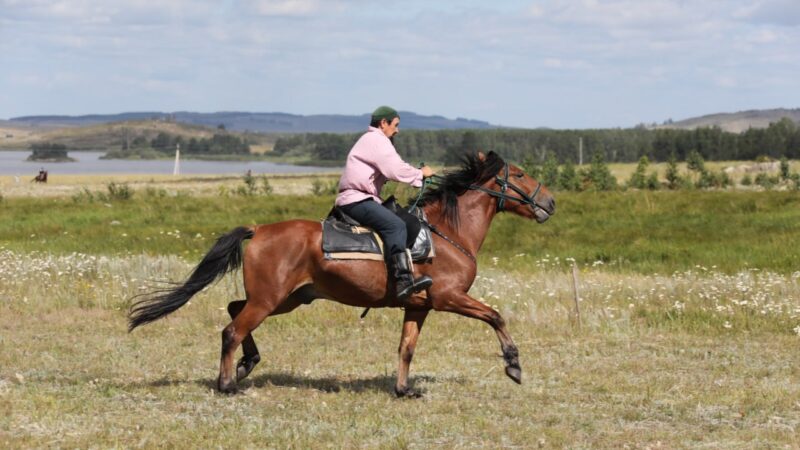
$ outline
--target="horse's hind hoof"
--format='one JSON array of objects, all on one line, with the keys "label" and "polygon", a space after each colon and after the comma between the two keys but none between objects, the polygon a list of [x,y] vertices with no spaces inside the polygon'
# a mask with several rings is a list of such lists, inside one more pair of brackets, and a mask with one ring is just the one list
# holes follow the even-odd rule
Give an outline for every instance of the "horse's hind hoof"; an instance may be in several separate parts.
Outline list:
[{"label": "horse's hind hoof", "polygon": [[518,384],[521,384],[521,368],[517,367],[507,366],[505,370],[506,373],[508,377]]}]

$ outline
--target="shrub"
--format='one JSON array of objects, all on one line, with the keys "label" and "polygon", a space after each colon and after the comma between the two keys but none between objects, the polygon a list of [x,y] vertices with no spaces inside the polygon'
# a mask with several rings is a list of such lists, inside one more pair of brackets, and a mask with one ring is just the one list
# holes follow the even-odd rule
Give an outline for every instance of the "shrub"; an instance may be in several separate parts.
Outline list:
[{"label": "shrub", "polygon": [[658,173],[654,170],[649,176],[646,181],[645,183],[645,187],[650,190],[658,190],[662,187],[658,178]]},{"label": "shrub", "polygon": [[256,182],[256,178],[252,176],[251,172],[249,170],[244,174],[243,180],[244,186],[241,186],[236,192],[242,195],[251,196],[255,194],[257,189]]},{"label": "shrub", "polygon": [[745,174],[740,181],[740,184],[744,186],[751,186],[753,183],[752,177],[748,174]]},{"label": "shrub", "polygon": [[541,166],[536,163],[534,159],[530,155],[523,160],[522,166],[523,170],[531,177],[537,180],[541,180]]},{"label": "shrub", "polygon": [[336,194],[338,191],[338,181],[336,180],[326,182],[319,178],[314,178],[312,182],[312,192],[315,196]]},{"label": "shrub", "polygon": [[273,190],[273,188],[270,183],[268,179],[265,175],[260,176],[261,184],[261,191],[264,195],[268,195],[272,194]]},{"label": "shrub", "polygon": [[559,173],[558,178],[558,188],[567,191],[579,191],[581,183],[578,174],[572,161],[568,159]]},{"label": "shrub", "polygon": [[558,161],[554,153],[550,152],[547,157],[542,168],[542,178],[541,180],[544,185],[549,186],[558,187],[559,169]]},{"label": "shrub", "polygon": [[127,200],[133,197],[133,189],[131,189],[127,183],[122,183],[118,184],[113,181],[107,184],[108,196],[110,200]]},{"label": "shrub", "polygon": [[680,176],[676,158],[673,152],[668,159],[668,164],[665,176],[667,181],[667,187],[672,190],[678,189],[686,185],[686,180]]},{"label": "shrub", "polygon": [[786,180],[790,178],[790,169],[788,160],[785,156],[780,159],[780,177],[782,180]]},{"label": "shrub", "polygon": [[755,183],[760,186],[764,187],[766,189],[770,189],[777,185],[779,181],[777,177],[771,177],[766,173],[759,173],[755,179]]},{"label": "shrub", "polygon": [[628,186],[632,188],[640,189],[644,189],[647,187],[647,183],[646,172],[649,165],[649,160],[646,156],[642,156],[639,160],[637,167],[628,182]]},{"label": "shrub", "polygon": [[611,173],[605,161],[603,153],[598,151],[593,154],[592,161],[588,171],[582,171],[584,184],[588,189],[596,191],[604,191],[616,189],[617,184],[617,180]]}]

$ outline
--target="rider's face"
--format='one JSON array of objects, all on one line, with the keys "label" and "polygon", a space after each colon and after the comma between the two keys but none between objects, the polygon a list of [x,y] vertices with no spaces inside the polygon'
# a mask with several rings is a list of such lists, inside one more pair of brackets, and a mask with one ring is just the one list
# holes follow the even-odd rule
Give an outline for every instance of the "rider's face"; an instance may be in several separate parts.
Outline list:
[{"label": "rider's face", "polygon": [[391,138],[399,132],[399,126],[400,120],[398,116],[392,119],[391,123],[385,120],[382,120],[380,126],[381,131],[388,137]]}]

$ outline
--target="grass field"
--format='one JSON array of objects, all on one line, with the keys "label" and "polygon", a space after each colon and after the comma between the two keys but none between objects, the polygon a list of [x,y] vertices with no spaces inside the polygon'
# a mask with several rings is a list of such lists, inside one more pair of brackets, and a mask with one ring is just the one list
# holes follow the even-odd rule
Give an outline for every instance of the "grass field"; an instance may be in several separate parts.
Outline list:
[{"label": "grass field", "polygon": [[[227,323],[226,302],[243,297],[240,273],[227,277],[170,317],[127,334],[125,316],[130,297],[158,286],[157,281],[182,279],[219,234],[237,225],[300,217],[318,220],[329,210],[333,196],[285,195],[246,197],[224,192],[173,191],[156,181],[136,187],[131,200],[89,198],[72,194],[51,197],[7,196],[0,203],[0,447],[149,448],[781,448],[800,448],[800,259],[800,195],[795,192],[644,192],[557,194],[559,212],[543,226],[505,216],[497,218],[479,258],[479,276],[470,293],[502,313],[520,350],[524,384],[517,386],[503,374],[503,362],[494,333],[483,323],[443,313],[432,313],[423,330],[411,370],[411,384],[425,395],[419,400],[395,400],[393,390],[401,320],[400,310],[375,310],[359,321],[360,310],[318,301],[291,314],[268,319],[255,333],[263,361],[243,383],[244,393],[229,398],[213,391],[218,368],[220,331]],[[571,261],[577,262],[580,322],[575,313]]]}]

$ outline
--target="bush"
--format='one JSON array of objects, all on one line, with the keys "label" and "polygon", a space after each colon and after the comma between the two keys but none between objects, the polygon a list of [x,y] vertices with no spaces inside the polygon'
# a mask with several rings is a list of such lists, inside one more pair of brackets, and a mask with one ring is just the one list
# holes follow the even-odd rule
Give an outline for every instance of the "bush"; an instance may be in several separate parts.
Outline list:
[{"label": "bush", "polygon": [[251,172],[249,170],[244,174],[243,180],[244,186],[241,186],[237,189],[237,193],[241,195],[250,196],[255,195],[257,188],[256,182],[257,182],[256,178],[252,176]]},{"label": "bush", "polygon": [[675,190],[685,186],[687,184],[685,179],[681,176],[680,176],[676,158],[673,152],[668,159],[668,164],[665,177],[667,181],[667,187],[672,190]]},{"label": "bush", "polygon": [[658,178],[658,173],[654,170],[647,178],[645,183],[645,187],[649,190],[658,190],[662,187]]},{"label": "bush", "polygon": [[771,177],[765,173],[759,173],[755,179],[755,183],[760,186],[764,187],[766,189],[770,189],[777,185],[779,181],[777,177]]},{"label": "bush", "polygon": [[745,174],[740,181],[740,184],[744,186],[751,186],[753,183],[752,177],[748,174]]},{"label": "bush", "polygon": [[315,196],[328,195],[334,194],[338,193],[338,181],[336,180],[325,182],[319,178],[315,178],[312,182],[312,192]]},{"label": "bush", "polygon": [[550,152],[547,157],[543,165],[541,179],[542,183],[546,186],[558,187],[559,172],[559,168],[558,161],[554,153]]},{"label": "bush", "polygon": [[572,161],[568,159],[559,173],[558,178],[558,188],[567,191],[576,191],[580,190],[581,181],[579,176]]},{"label": "bush", "polygon": [[272,194],[273,190],[273,188],[269,182],[268,178],[264,175],[261,175],[260,180],[261,178],[261,191],[264,195],[268,195]]},{"label": "bush", "polygon": [[646,172],[650,162],[647,156],[642,156],[639,160],[637,167],[628,182],[628,187],[639,189],[644,189],[647,187],[648,181],[646,177]]},{"label": "bush", "polygon": [[133,195],[133,191],[127,183],[122,183],[118,184],[113,181],[107,184],[108,196],[109,200],[129,200]]},{"label": "bush", "polygon": [[785,156],[780,159],[780,179],[785,180],[789,179],[790,175],[790,169],[788,160]]},{"label": "bush", "polygon": [[617,180],[611,173],[605,161],[604,155],[600,151],[593,153],[592,161],[588,171],[582,170],[583,185],[589,190],[598,191],[606,191],[615,189],[617,186]]}]

